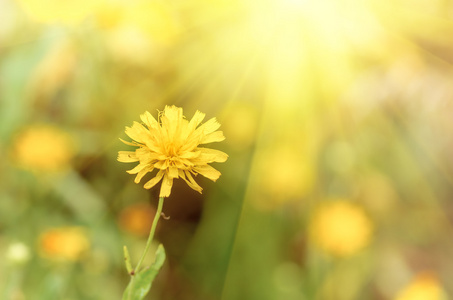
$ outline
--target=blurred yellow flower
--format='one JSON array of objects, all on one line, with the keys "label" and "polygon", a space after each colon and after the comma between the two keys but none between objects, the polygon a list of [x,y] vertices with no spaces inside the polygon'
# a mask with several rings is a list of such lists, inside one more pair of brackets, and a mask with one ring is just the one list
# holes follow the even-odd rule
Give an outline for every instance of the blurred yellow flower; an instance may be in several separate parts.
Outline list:
[{"label": "blurred yellow flower", "polygon": [[143,113],[140,117],[144,125],[136,122],[130,127],[126,127],[125,133],[135,141],[131,143],[122,140],[125,144],[140,147],[134,151],[119,151],[118,162],[139,162],[138,166],[127,172],[131,174],[137,174],[134,182],[139,183],[143,176],[155,169],[159,170],[157,175],[143,186],[147,189],[151,188],[163,179],[160,192],[160,197],[166,197],[170,195],[173,183],[173,179],[181,177],[193,189],[201,193],[202,189],[195,181],[192,175],[200,174],[214,181],[220,177],[220,172],[207,164],[214,162],[226,162],[228,155],[218,150],[200,147],[198,145],[223,141],[225,138],[222,131],[215,131],[221,126],[214,117],[197,128],[205,117],[204,113],[197,111],[189,123],[183,115],[183,109],[175,106],[166,106],[163,112],[160,112],[158,121],[148,112]]},{"label": "blurred yellow flower", "polygon": [[315,213],[311,221],[309,229],[311,238],[314,244],[328,253],[338,256],[344,256],[353,254],[360,250],[369,244],[372,235],[373,225],[361,208],[345,201],[337,201],[323,204]]},{"label": "blurred yellow flower", "polygon": [[56,228],[50,229],[42,233],[39,238],[39,251],[42,256],[52,259],[68,260],[73,261],[80,259],[83,254],[89,249],[90,245],[86,232],[82,227],[62,227],[60,228]]},{"label": "blurred yellow flower", "polygon": [[16,162],[23,167],[35,171],[46,171],[50,172],[63,170],[69,166],[70,162],[74,155],[75,151],[75,146],[73,141],[68,134],[55,127],[46,125],[34,125],[26,129],[15,138],[13,149],[13,156]]},{"label": "blurred yellow flower", "polygon": [[67,0],[63,1],[55,0],[16,0],[28,15],[33,19],[39,22],[47,23],[60,22],[67,24],[74,24],[82,21],[89,15],[94,12],[97,7],[105,0]]},{"label": "blurred yellow flower", "polygon": [[435,275],[427,272],[417,275],[412,282],[400,291],[394,299],[397,300],[446,300],[447,298],[443,289],[441,285]]},{"label": "blurred yellow flower", "polygon": [[122,229],[131,233],[138,235],[147,235],[151,228],[154,217],[156,211],[150,205],[143,203],[131,205],[122,210],[119,217],[119,224]]}]

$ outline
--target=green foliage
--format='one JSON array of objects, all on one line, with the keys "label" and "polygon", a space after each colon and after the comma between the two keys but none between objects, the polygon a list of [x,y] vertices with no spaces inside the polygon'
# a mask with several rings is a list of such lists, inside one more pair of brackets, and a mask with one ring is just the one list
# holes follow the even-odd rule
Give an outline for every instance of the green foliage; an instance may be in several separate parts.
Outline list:
[{"label": "green foliage", "polygon": [[163,264],[165,260],[166,256],[164,248],[162,244],[160,244],[156,252],[156,256],[155,261],[151,266],[131,275],[131,279],[127,287],[124,292],[122,300],[142,300],[148,293],[152,285],[153,281],[157,275]]}]

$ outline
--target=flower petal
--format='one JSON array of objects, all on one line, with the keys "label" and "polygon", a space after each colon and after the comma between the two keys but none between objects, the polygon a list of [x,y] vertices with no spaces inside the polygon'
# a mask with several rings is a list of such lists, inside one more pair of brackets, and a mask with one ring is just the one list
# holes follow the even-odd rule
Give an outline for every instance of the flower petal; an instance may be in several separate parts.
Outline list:
[{"label": "flower petal", "polygon": [[166,116],[171,123],[175,123],[182,119],[183,115],[183,109],[173,105],[171,106],[166,106],[164,110],[164,116]]},{"label": "flower petal", "polygon": [[161,119],[162,123],[162,128],[164,132],[166,131],[168,135],[169,141],[171,143],[177,143],[177,138],[180,137],[181,123],[183,119],[183,109],[175,106],[166,106],[163,115]]},{"label": "flower petal", "polygon": [[[179,175],[189,186],[190,187],[196,191],[197,191],[200,193],[202,193],[202,189],[203,190],[195,181],[189,171],[185,170],[186,171],[180,170],[179,171]],[[187,174],[187,179],[186,177]]]},{"label": "flower petal", "polygon": [[120,138],[119,139],[120,141],[127,145],[136,146],[141,146],[143,145],[134,141],[130,142],[128,142]]},{"label": "flower petal", "polygon": [[130,138],[140,143],[146,143],[150,138],[150,133],[143,125],[139,123],[134,121],[132,127],[126,127],[125,132]]},{"label": "flower petal", "polygon": [[193,151],[199,144],[200,138],[201,140],[201,135],[200,133],[196,134],[195,133],[190,136],[189,137],[181,147],[180,150],[180,152],[185,153]]},{"label": "flower petal", "polygon": [[139,159],[136,155],[135,151],[119,151],[117,160],[120,162],[135,162],[139,161]]},{"label": "flower petal", "polygon": [[205,114],[197,110],[186,128],[186,130],[187,131],[183,132],[183,139],[186,139],[196,128],[202,121],[205,117]]},{"label": "flower petal", "polygon": [[126,172],[130,174],[136,174],[142,170],[149,165],[145,164],[140,164],[138,165],[132,169],[127,171]]},{"label": "flower petal", "polygon": [[173,178],[170,178],[166,173],[165,175],[162,182],[160,193],[159,197],[167,197],[170,195],[172,186],[173,184]]},{"label": "flower petal", "polygon": [[225,140],[225,138],[222,131],[217,131],[203,137],[199,143],[200,144],[205,144],[215,142],[219,142]]},{"label": "flower petal", "polygon": [[159,169],[162,170],[166,170],[169,166],[168,160],[161,160],[157,162],[154,165],[154,167]]},{"label": "flower petal", "polygon": [[224,162],[228,159],[228,155],[225,153],[221,151],[215,149],[205,148],[198,148],[196,149],[200,151],[200,155],[196,158],[191,161],[195,163],[196,164],[205,164],[215,162]]},{"label": "flower petal", "polygon": [[201,152],[199,151],[195,151],[197,152],[185,152],[178,156],[180,158],[189,159],[193,159],[199,156]]},{"label": "flower petal", "polygon": [[167,176],[170,178],[176,178],[180,177],[178,175],[178,169],[175,167],[169,167],[167,170]]},{"label": "flower petal", "polygon": [[221,174],[220,172],[209,165],[203,165],[201,166],[197,166],[193,167],[193,171],[194,171],[213,181],[215,181],[219,178]]},{"label": "flower petal", "polygon": [[145,189],[149,189],[156,185],[162,178],[164,176],[165,172],[166,171],[160,170],[156,175],[156,176],[147,182],[144,186]]},{"label": "flower petal", "polygon": [[206,136],[211,134],[212,133],[220,127],[220,125],[217,121],[216,118],[212,118],[202,125],[196,129],[193,133],[189,134],[188,138],[186,139],[184,145],[181,147],[181,151],[191,151],[200,144],[202,143],[206,143],[225,139],[220,139],[216,136],[216,140],[211,141],[207,140],[204,142],[202,141],[206,139]]},{"label": "flower petal", "polygon": [[216,118],[212,118],[200,126],[197,130],[201,131],[203,135],[206,135],[211,133],[215,131],[221,126],[220,123],[218,123]]},{"label": "flower petal", "polygon": [[138,184],[141,180],[148,172],[152,172],[154,168],[152,167],[148,167],[144,169],[139,172],[138,173],[135,179],[134,178],[134,182]]},{"label": "flower petal", "polygon": [[140,117],[142,121],[149,129],[154,128],[158,126],[158,123],[154,117],[147,111],[144,114],[140,115]]}]

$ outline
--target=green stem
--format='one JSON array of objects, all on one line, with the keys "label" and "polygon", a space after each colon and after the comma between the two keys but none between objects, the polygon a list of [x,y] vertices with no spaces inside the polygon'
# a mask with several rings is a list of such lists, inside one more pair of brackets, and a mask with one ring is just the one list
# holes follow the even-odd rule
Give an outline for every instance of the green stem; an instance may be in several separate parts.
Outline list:
[{"label": "green stem", "polygon": [[159,219],[162,213],[162,209],[164,200],[164,196],[159,198],[158,206],[152,225],[148,239],[145,249],[135,269],[135,273],[137,273],[149,249],[152,242],[157,225]]}]

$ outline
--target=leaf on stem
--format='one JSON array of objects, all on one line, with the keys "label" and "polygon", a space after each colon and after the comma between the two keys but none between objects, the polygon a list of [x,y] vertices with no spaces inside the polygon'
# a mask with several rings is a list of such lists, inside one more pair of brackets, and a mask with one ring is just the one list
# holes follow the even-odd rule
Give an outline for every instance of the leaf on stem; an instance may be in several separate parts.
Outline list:
[{"label": "leaf on stem", "polygon": [[131,261],[130,256],[128,250],[126,246],[123,246],[124,257],[126,268],[129,274],[131,274],[133,270],[131,265]]},{"label": "leaf on stem", "polygon": [[153,281],[157,275],[165,260],[166,256],[164,248],[162,244],[160,244],[156,252],[156,258],[154,263],[150,267],[143,270],[131,276],[131,280],[128,285],[123,295],[123,300],[142,300],[148,293],[151,287]]}]

